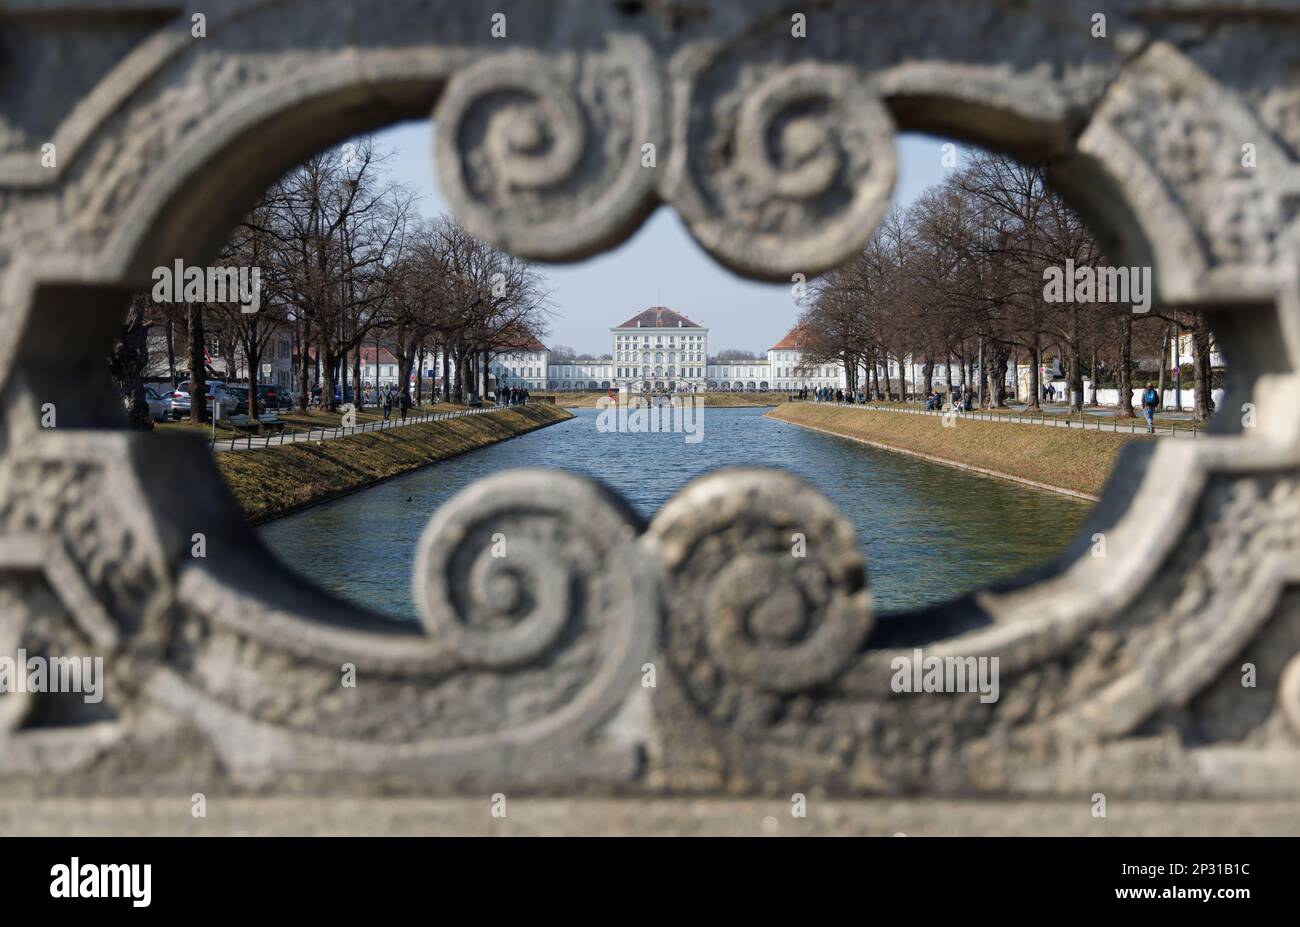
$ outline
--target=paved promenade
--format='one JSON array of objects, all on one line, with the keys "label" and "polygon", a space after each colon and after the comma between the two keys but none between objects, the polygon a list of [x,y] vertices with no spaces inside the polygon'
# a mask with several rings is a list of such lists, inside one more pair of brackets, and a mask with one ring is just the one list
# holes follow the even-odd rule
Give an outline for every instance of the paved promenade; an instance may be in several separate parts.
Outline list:
[{"label": "paved promenade", "polygon": [[[888,405],[822,402],[816,404],[836,406],[861,410],[918,415],[942,418],[946,416],[961,420],[974,420],[1046,427],[1071,428],[1075,430],[1141,434],[1146,433],[1146,420],[1140,417],[1122,423],[1117,417],[1109,416],[1106,409],[1085,410],[1083,414],[1069,412],[1068,407],[1044,407],[1042,411],[1030,412],[1011,406],[1006,411],[992,412],[977,410],[969,412],[932,411],[904,406],[893,407]],[[1182,438],[1195,438],[1199,432],[1204,432],[1204,426],[1191,421],[1185,422],[1158,422],[1154,435]]]},{"label": "paved promenade", "polygon": [[287,431],[277,434],[248,435],[233,438],[209,441],[214,452],[237,452],[282,446],[287,444],[316,442],[363,433],[385,431],[417,424],[501,411],[510,407],[486,405],[481,408],[415,415],[409,414],[403,419],[396,416],[387,421],[368,422],[351,427],[339,426],[332,428],[313,427],[303,431]]}]

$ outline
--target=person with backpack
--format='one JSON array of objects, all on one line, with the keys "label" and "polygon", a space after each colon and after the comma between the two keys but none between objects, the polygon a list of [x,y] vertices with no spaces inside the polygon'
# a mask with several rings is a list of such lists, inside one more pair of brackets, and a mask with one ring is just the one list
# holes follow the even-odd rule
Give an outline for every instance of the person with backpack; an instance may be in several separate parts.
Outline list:
[{"label": "person with backpack", "polygon": [[1159,394],[1150,381],[1148,381],[1142,394],[1141,401],[1144,416],[1146,420],[1148,434],[1154,434],[1154,414],[1160,399]]}]

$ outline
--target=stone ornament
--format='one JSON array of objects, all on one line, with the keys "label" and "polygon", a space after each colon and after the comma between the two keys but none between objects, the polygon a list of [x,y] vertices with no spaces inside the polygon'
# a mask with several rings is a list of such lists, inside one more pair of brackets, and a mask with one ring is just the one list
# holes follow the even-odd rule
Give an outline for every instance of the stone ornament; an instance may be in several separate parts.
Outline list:
[{"label": "stone ornament", "polygon": [[[209,14],[205,39],[191,38],[185,17],[141,16],[134,2],[105,0],[96,14],[114,27],[87,31],[70,12],[7,17],[14,53],[60,63],[59,81],[15,65],[0,116],[0,651],[103,654],[109,676],[107,704],[57,717],[46,695],[0,695],[0,787],[7,794],[185,791],[196,778],[230,789],[440,792],[521,783],[560,793],[613,785],[629,794],[777,794],[816,789],[835,795],[1204,797],[1247,802],[1300,796],[1296,483],[1300,480],[1300,119],[1295,61],[1300,13],[1245,3],[1118,4],[1103,38],[1091,36],[1089,3],[832,3],[809,10],[806,37],[793,38],[785,6],[736,0],[645,4],[502,1],[509,39],[492,39],[488,20],[468,4],[294,4],[241,0]],[[1202,438],[1126,450],[1087,527],[1058,560],[1018,579],[912,615],[872,617],[863,558],[845,522],[821,496],[787,475],[741,469],[692,483],[645,527],[612,493],[578,477],[524,472],[486,479],[433,514],[414,567],[421,626],[395,629],[269,566],[201,445],[124,432],[101,363],[124,293],[147,285],[151,267],[211,256],[257,192],[312,152],[383,124],[433,113],[439,185],[468,229],[527,258],[573,261],[618,245],[660,204],[674,209],[715,259],[748,276],[787,281],[834,266],[867,242],[892,195],[898,131],[942,133],[1048,163],[1052,181],[1114,247],[1114,262],[1152,266],[1157,300],[1203,310],[1231,367],[1224,410]],[[1000,661],[1000,698],[916,697],[892,689],[893,662],[916,652]],[[188,538],[202,530],[213,556],[191,559]],[[186,472],[187,485],[156,486],[156,472]],[[1106,534],[1107,558],[1090,556],[1088,537]],[[58,428],[39,426],[47,403],[58,406]],[[338,686],[346,662],[367,685]],[[792,533],[805,535],[806,557],[792,556]]]},{"label": "stone ornament", "polygon": [[[667,180],[665,195],[678,208],[701,244],[723,263],[749,276],[788,281],[793,273],[814,274],[842,263],[864,245],[889,205],[896,169],[893,120],[871,88],[867,75],[849,66],[807,62],[766,73],[757,85],[742,91],[728,81],[723,92],[703,76],[690,84],[690,95],[680,101],[684,135]],[[720,66],[732,63],[723,55]]]},{"label": "stone ornament", "polygon": [[[779,693],[800,692],[830,681],[851,662],[872,626],[863,559],[852,526],[825,497],[796,476],[773,470],[723,470],[690,483],[667,503],[652,522],[649,539],[667,576],[668,603],[666,609],[670,663],[689,687],[694,681],[690,671],[704,661],[720,669],[716,683]],[[699,705],[718,705],[719,690],[695,692]]]},{"label": "stone ornament", "polygon": [[433,115],[437,128],[435,161],[441,190],[467,229],[519,254],[541,259],[572,258],[576,251],[592,253],[634,228],[652,207],[656,170],[642,164],[644,144],[664,144],[662,89],[649,52],[641,43],[617,37],[606,51],[584,55],[516,52],[486,57],[453,76]]}]

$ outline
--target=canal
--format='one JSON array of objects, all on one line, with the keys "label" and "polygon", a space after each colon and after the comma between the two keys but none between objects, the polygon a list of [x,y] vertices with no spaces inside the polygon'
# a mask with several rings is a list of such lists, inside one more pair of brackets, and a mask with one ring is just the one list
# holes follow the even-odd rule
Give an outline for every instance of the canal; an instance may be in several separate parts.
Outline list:
[{"label": "canal", "polygon": [[416,543],[432,512],[458,490],[482,476],[521,466],[566,469],[603,480],[649,519],[674,492],[699,475],[724,466],[751,465],[779,467],[803,477],[832,499],[853,523],[866,554],[869,581],[877,611],[899,611],[941,601],[1043,561],[1059,551],[1084,520],[1091,503],[889,452],[767,418],[759,408],[710,408],[705,410],[703,440],[689,444],[682,433],[610,433],[597,430],[595,409],[576,410],[572,420],[452,459],[266,524],[258,530],[279,557],[319,585],[348,600],[402,619],[415,620],[409,577]]}]

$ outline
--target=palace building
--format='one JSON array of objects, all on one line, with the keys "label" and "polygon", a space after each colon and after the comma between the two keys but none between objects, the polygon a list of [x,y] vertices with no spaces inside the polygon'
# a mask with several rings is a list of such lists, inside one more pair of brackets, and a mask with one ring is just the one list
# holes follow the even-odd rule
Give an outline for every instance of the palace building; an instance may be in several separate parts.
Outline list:
[{"label": "palace building", "polygon": [[842,364],[830,363],[804,368],[800,330],[797,326],[761,357],[723,361],[708,356],[708,328],[670,308],[655,305],[610,329],[612,352],[606,356],[581,360],[556,359],[538,342],[526,349],[497,354],[490,370],[500,385],[566,391],[616,390],[637,393],[655,392],[748,391],[815,389],[821,387],[844,387],[846,380]]}]

